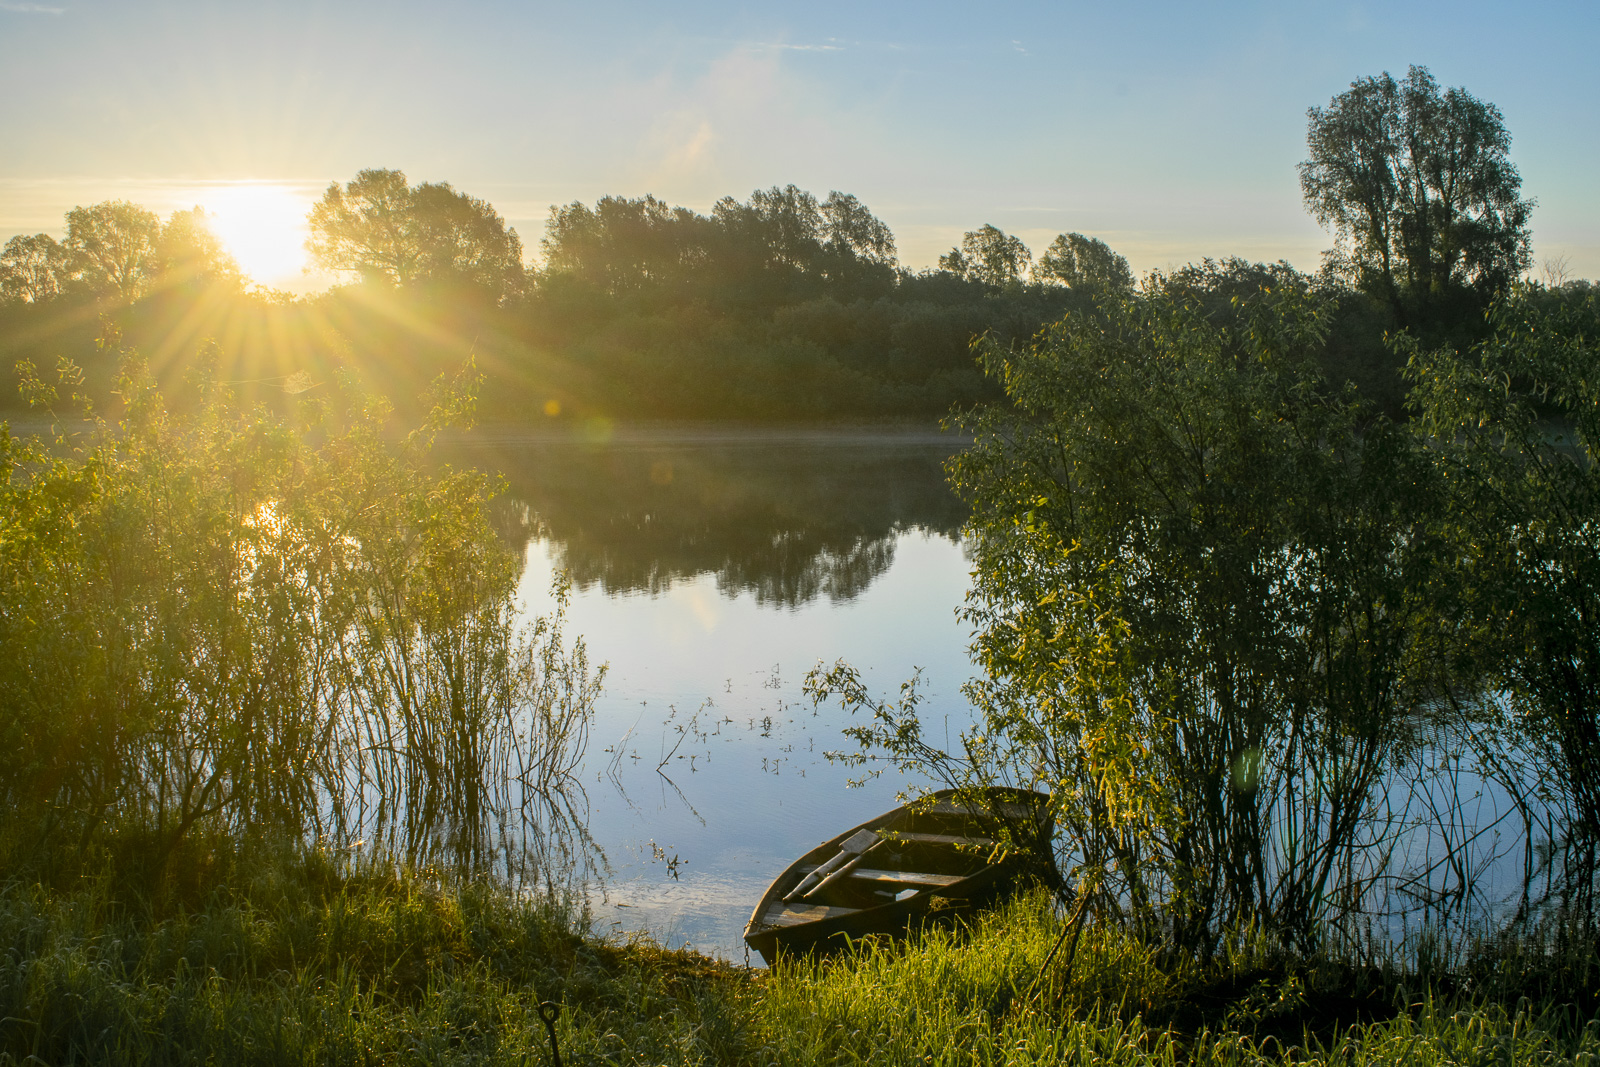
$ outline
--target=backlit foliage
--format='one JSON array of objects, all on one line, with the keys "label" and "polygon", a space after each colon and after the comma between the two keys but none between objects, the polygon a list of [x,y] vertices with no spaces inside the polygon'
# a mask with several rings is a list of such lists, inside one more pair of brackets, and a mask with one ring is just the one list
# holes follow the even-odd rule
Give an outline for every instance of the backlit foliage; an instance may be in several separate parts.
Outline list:
[{"label": "backlit foliage", "polygon": [[[477,865],[488,862],[569,774],[582,745],[600,677],[589,670],[582,644],[564,646],[559,615],[522,629],[512,599],[518,562],[487,524],[490,481],[479,471],[446,469],[429,460],[428,445],[441,425],[471,416],[471,393],[440,387],[430,423],[395,445],[386,432],[384,408],[352,392],[302,405],[298,424],[234,408],[223,386],[202,372],[196,414],[172,416],[137,356],[124,353],[118,421],[96,421],[80,434],[47,442],[0,433],[0,701],[9,711],[0,728],[0,790],[7,833],[45,848],[92,842],[107,828],[148,836],[157,863],[193,833],[358,842],[418,861],[435,857]],[[54,408],[63,388],[24,367],[30,400]],[[56,377],[75,391],[80,376],[65,362]]]}]

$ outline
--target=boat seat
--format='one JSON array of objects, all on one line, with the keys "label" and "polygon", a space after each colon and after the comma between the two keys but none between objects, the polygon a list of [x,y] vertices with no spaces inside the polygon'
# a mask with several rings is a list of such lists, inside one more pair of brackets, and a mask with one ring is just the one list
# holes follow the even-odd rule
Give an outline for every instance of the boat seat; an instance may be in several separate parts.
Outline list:
[{"label": "boat seat", "polygon": [[985,836],[951,835],[927,833],[885,831],[892,834],[894,838],[913,843],[949,845],[963,845],[987,848],[993,848],[996,843],[995,839]]},{"label": "boat seat", "polygon": [[[974,813],[974,809],[948,800],[941,800],[926,809],[919,809],[929,814],[940,815],[955,815],[967,817]],[[1037,810],[1017,803],[1003,803],[998,806],[998,813],[1010,819],[1025,821],[1037,817]],[[975,810],[979,814],[987,813],[981,806]]]},{"label": "boat seat", "polygon": [[856,913],[862,909],[808,904],[798,901],[790,903],[776,903],[762,917],[762,921],[766,926],[787,927]]},{"label": "boat seat", "polygon": [[963,880],[967,876],[937,874],[916,872],[858,868],[851,872],[851,877],[875,882],[940,887],[948,886]]}]

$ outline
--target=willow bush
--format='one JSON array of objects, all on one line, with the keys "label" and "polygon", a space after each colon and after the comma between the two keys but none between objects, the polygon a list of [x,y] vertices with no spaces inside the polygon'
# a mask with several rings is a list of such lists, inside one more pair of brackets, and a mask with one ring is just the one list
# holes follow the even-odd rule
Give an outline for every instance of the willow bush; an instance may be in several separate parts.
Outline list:
[{"label": "willow bush", "polygon": [[[1303,286],[1259,291],[1220,324],[1157,279],[1142,293],[1061,320],[1024,349],[983,344],[980,357],[1009,397],[964,421],[976,444],[952,461],[952,481],[974,508],[968,532],[975,567],[966,610],[984,679],[968,688],[979,718],[954,755],[922,740],[913,697],[873,708],[873,723],[853,731],[864,752],[875,749],[966,784],[1006,782],[1049,791],[1065,850],[1063,872],[1098,917],[1204,957],[1249,929],[1307,949],[1369,902],[1389,868],[1390,852],[1408,815],[1390,794],[1428,692],[1414,659],[1438,556],[1428,521],[1438,491],[1432,468],[1415,440],[1319,377],[1315,362],[1329,307]],[[846,668],[812,678],[813,692],[868,706]]]},{"label": "willow bush", "polygon": [[1105,307],[1100,316],[1069,316],[1025,352],[988,348],[983,357],[1014,403],[976,418],[977,447],[957,460],[953,478],[974,504],[975,586],[968,608],[987,681],[973,690],[984,717],[984,755],[1022,763],[1050,788],[1074,846],[1081,884],[1137,928],[1208,955],[1229,932],[1254,927],[1308,948],[1337,920],[1360,911],[1384,873],[1402,814],[1390,801],[1391,775],[1411,747],[1412,716],[1429,697],[1413,661],[1438,556],[1428,523],[1438,488],[1415,440],[1320,378],[1312,358],[1325,329],[1326,304],[1297,287],[1260,291],[1224,326],[1208,321],[1182,299],[1153,285],[1142,299]]},{"label": "willow bush", "polygon": [[1407,340],[1412,398],[1436,465],[1452,489],[1440,518],[1452,547],[1451,596],[1440,605],[1449,624],[1446,651],[1456,685],[1450,690],[1482,764],[1516,802],[1527,828],[1528,880],[1542,876],[1570,917],[1588,923],[1593,937],[1600,864],[1600,503],[1600,389],[1595,381],[1600,305],[1592,294],[1564,294],[1530,285],[1497,302],[1488,319],[1488,337],[1465,350],[1424,348]]},{"label": "willow bush", "polygon": [[[566,645],[559,614],[522,626],[513,602],[518,561],[490,528],[486,509],[493,487],[483,472],[439,466],[428,455],[436,431],[472,416],[472,375],[437,387],[432,417],[398,443],[385,433],[387,410],[342,384],[305,391],[296,422],[235,408],[225,386],[203,369],[193,382],[200,400],[188,415],[171,412],[136,353],[122,355],[117,419],[90,419],[78,433],[24,439],[0,429],[0,707],[0,817],[13,847],[88,848],[109,830],[146,841],[157,864],[196,831],[246,838],[288,835],[352,848],[364,839],[403,860],[486,863],[510,838],[528,844],[526,816],[569,773],[581,745],[603,671],[591,670],[581,641]],[[20,367],[28,399],[46,411],[72,401],[82,375],[64,361],[50,383],[31,366]]]}]

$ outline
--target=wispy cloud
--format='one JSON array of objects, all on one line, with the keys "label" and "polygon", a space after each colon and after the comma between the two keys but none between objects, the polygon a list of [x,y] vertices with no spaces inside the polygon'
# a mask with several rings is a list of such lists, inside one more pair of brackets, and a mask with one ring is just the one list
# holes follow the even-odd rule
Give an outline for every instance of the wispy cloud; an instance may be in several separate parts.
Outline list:
[{"label": "wispy cloud", "polygon": [[701,117],[691,130],[683,128],[695,121],[692,116],[680,115],[669,118],[670,125],[677,126],[678,130],[660,131],[659,135],[666,143],[658,169],[673,178],[700,171],[712,163],[711,153],[716,139],[711,122]]},{"label": "wispy cloud", "polygon": [[63,15],[67,11],[64,7],[25,2],[16,2],[16,0],[0,0],[0,12],[27,14]]},{"label": "wispy cloud", "polygon": [[846,50],[847,45],[831,37],[826,42],[820,43],[760,42],[752,43],[751,48],[785,51],[812,52],[840,52]]}]

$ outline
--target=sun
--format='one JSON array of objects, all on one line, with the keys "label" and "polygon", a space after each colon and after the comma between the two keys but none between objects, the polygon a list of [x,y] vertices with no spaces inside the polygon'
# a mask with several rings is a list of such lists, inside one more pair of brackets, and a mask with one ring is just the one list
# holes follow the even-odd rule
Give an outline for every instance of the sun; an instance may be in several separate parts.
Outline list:
[{"label": "sun", "polygon": [[198,201],[209,215],[209,226],[245,274],[262,285],[280,285],[300,279],[307,262],[304,244],[307,236],[306,216],[313,204],[301,190],[291,185],[265,182],[239,182],[208,187]]}]

